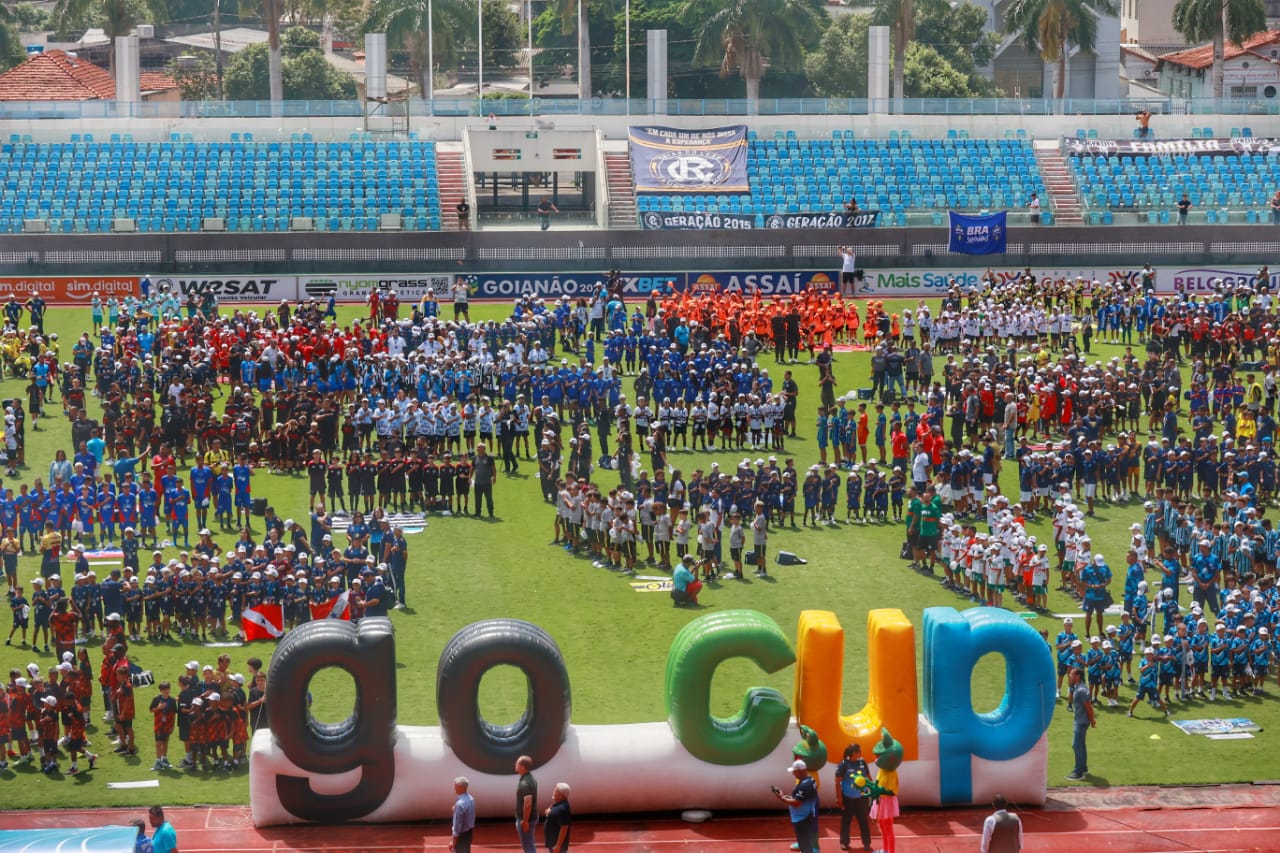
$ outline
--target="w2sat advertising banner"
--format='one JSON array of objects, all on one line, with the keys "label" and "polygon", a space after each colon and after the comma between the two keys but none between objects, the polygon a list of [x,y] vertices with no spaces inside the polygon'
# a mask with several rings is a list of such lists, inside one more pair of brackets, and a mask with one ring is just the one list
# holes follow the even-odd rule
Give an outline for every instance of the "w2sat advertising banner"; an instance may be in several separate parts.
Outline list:
[{"label": "w2sat advertising banner", "polygon": [[631,160],[637,193],[729,193],[744,194],[749,192],[747,169],[747,129],[744,124],[706,129],[684,129],[655,126],[633,126],[629,128]]}]

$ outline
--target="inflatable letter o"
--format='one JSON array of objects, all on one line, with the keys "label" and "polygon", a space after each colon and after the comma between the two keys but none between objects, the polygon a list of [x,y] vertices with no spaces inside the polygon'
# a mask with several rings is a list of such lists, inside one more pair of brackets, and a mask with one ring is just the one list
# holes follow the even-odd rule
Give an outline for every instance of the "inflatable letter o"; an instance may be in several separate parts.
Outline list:
[{"label": "inflatable letter o", "polygon": [[[456,633],[441,653],[437,673],[437,705],[444,741],[461,761],[477,771],[494,774],[509,773],[516,758],[527,753],[537,766],[551,760],[565,740],[571,716],[571,693],[568,673],[560,650],[552,638],[540,628],[528,622],[511,619],[496,619],[470,624]],[[529,687],[526,709],[518,721],[509,725],[494,725],[480,715],[478,697],[481,679],[492,667],[510,665],[524,673]]]},{"label": "inflatable letter o", "polygon": [[[277,791],[283,806],[299,819],[329,822],[357,819],[372,812],[385,801],[394,781],[394,747],[396,735],[396,678],[393,628],[388,618],[366,618],[357,626],[344,620],[328,619],[305,623],[282,637],[272,658],[268,679],[268,692],[271,702],[270,728],[276,745],[301,772],[320,775],[339,774],[361,769],[360,781],[347,793],[331,796],[313,793],[307,777],[277,776]],[[308,709],[308,683],[318,671],[334,666],[350,673],[356,686],[353,713],[344,721],[328,725],[313,718]]]}]

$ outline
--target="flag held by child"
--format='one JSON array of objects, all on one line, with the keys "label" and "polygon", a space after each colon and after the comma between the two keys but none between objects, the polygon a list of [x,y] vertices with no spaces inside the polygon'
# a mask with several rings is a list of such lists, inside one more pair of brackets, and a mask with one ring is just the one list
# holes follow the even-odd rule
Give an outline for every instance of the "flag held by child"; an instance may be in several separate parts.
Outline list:
[{"label": "flag held by child", "polygon": [[254,607],[245,609],[242,614],[242,625],[245,642],[260,640],[279,639],[283,634],[284,619],[282,605],[275,604]]},{"label": "flag held by child", "polygon": [[351,617],[349,606],[349,592],[344,592],[326,602],[317,604],[310,604],[311,620],[332,619],[340,619],[350,621]]}]

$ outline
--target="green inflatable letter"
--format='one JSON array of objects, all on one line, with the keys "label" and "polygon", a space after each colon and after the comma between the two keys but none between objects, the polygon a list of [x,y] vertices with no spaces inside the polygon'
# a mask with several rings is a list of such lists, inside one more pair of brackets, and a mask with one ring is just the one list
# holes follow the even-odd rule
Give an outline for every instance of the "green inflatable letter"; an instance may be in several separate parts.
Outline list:
[{"label": "green inflatable letter", "polygon": [[710,708],[710,692],[714,672],[721,662],[736,657],[748,658],[769,674],[795,663],[795,655],[786,637],[773,619],[757,611],[737,610],[702,616],[688,623],[672,641],[666,669],[665,700],[670,725],[678,740],[691,754],[705,762],[722,765],[741,765],[756,762],[774,750],[786,733],[792,711],[785,697],[773,688],[753,687],[746,692],[740,713],[728,719],[713,717]]}]

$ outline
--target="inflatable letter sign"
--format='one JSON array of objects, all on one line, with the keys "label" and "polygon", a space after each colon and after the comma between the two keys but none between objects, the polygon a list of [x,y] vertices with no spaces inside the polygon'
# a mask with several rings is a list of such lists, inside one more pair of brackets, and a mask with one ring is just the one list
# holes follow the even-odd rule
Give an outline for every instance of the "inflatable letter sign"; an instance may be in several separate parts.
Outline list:
[{"label": "inflatable letter sign", "polygon": [[[907,805],[987,803],[997,791],[1020,803],[1043,803],[1046,794],[1047,728],[1054,712],[1055,671],[1047,645],[1021,618],[1003,610],[931,608],[924,613],[922,704],[918,695],[915,629],[899,610],[874,610],[867,619],[869,686],[867,704],[852,714],[843,714],[844,631],[833,612],[807,611],[800,615],[795,649],[775,621],[756,611],[730,611],[702,616],[688,623],[672,641],[665,673],[666,721],[590,726],[571,725],[571,681],[555,640],[533,624],[505,618],[467,625],[444,647],[436,676],[439,727],[396,726],[396,653],[391,623],[385,618],[313,621],[284,636],[271,662],[268,691],[272,701],[271,728],[255,732],[250,764],[251,808],[257,826],[309,821],[406,821],[449,817],[455,776],[467,774],[481,816],[509,816],[514,760],[529,753],[542,778],[572,783],[575,813],[775,807],[770,785],[786,783],[799,721],[837,755],[856,740],[868,755],[887,727],[902,746],[901,795]],[[744,657],[766,674],[796,668],[792,697],[762,686],[748,689],[735,715],[720,719],[711,713],[710,687],[719,664]],[[478,691],[486,671],[503,664],[521,669],[528,681],[527,707],[518,721],[501,727],[479,714]],[[313,675],[332,666],[348,671],[358,686],[353,714],[338,725],[320,724],[307,711],[307,685]],[[1005,692],[995,711],[975,713],[969,687],[974,666],[987,653],[1005,658]]]}]

